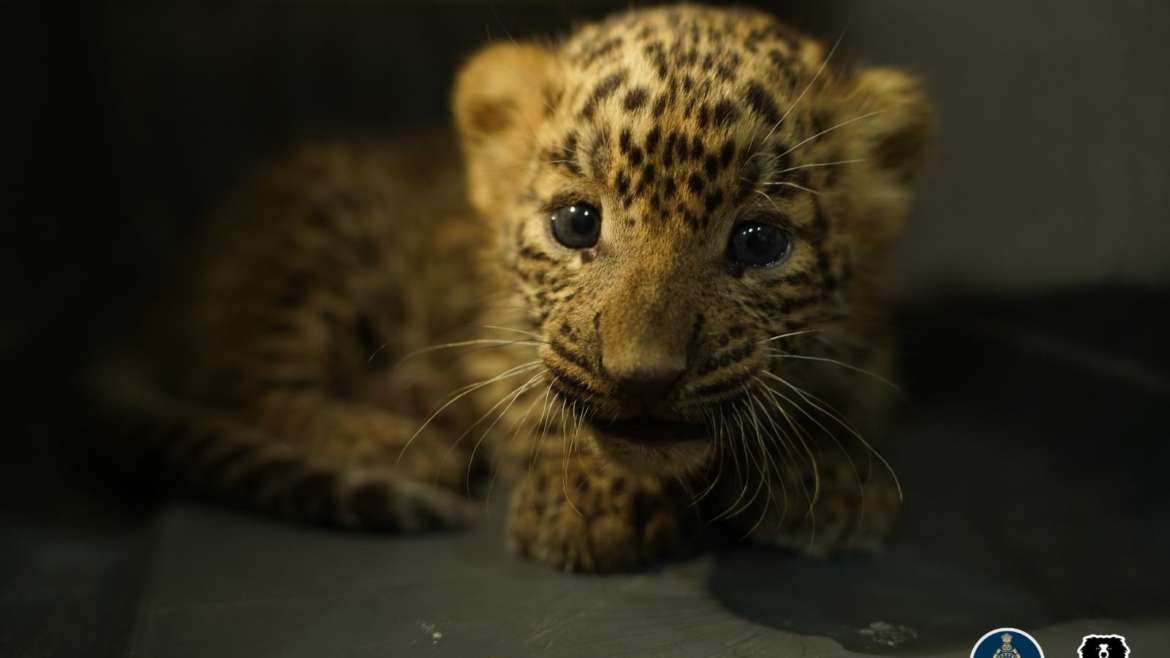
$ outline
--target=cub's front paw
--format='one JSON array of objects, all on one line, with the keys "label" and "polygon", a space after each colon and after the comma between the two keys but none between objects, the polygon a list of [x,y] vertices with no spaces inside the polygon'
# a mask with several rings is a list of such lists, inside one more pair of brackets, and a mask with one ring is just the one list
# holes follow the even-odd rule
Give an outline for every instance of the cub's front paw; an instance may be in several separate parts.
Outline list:
[{"label": "cub's front paw", "polygon": [[834,465],[821,470],[820,489],[813,505],[809,507],[807,492],[812,491],[816,481],[805,475],[806,491],[799,493],[789,490],[788,495],[790,503],[786,509],[773,509],[749,535],[753,543],[787,548],[807,556],[822,558],[847,553],[870,552],[877,548],[894,527],[900,515],[901,499],[896,480],[883,469],[860,475],[850,465]]},{"label": "cub's front paw", "polygon": [[518,553],[569,571],[606,572],[627,570],[660,559],[682,553],[689,544],[692,510],[685,506],[689,498],[655,479],[636,475],[615,464],[603,462],[595,457],[574,458],[566,471],[560,461],[539,464],[521,480],[512,496],[508,528],[510,547]]}]

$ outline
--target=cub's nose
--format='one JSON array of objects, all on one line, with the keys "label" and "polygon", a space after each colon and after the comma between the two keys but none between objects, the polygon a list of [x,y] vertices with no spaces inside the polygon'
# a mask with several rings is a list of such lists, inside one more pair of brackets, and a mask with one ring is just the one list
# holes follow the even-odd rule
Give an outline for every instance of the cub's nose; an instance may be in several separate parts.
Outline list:
[{"label": "cub's nose", "polygon": [[627,400],[648,406],[660,403],[667,398],[685,370],[685,364],[663,364],[650,365],[609,373],[616,385],[618,395]]}]

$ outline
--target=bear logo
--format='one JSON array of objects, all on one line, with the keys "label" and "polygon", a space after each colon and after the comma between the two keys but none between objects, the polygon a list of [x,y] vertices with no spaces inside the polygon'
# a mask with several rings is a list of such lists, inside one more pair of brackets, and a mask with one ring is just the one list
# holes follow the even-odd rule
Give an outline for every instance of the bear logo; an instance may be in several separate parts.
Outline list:
[{"label": "bear logo", "polygon": [[1112,634],[1110,635],[1088,635],[1083,637],[1078,653],[1079,658],[1129,658],[1130,650],[1123,636]]}]

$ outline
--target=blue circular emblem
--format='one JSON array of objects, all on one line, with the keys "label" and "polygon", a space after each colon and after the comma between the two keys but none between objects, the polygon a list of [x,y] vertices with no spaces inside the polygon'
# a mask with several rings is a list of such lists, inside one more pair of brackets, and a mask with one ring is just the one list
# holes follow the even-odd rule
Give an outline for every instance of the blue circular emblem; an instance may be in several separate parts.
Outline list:
[{"label": "blue circular emblem", "polygon": [[1014,628],[1000,628],[987,633],[976,643],[970,654],[970,658],[1044,658],[1044,654],[1038,643],[1032,636],[1025,632]]}]

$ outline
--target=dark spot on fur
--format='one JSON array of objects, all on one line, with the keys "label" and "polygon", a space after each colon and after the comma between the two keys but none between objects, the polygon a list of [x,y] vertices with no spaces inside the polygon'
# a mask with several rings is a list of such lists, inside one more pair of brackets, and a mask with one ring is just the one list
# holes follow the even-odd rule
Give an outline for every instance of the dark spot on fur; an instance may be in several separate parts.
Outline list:
[{"label": "dark spot on fur", "polygon": [[815,240],[819,240],[824,239],[828,232],[829,224],[822,205],[819,200],[814,199],[813,233],[811,237]]},{"label": "dark spot on fur", "polygon": [[506,99],[505,100],[493,101],[480,100],[474,101],[469,105],[469,120],[472,128],[479,136],[491,135],[507,129],[512,125],[512,116],[515,109],[515,104],[512,100]]},{"label": "dark spot on fur", "polygon": [[716,157],[713,155],[707,155],[704,161],[704,169],[709,178],[713,179],[719,173],[719,164]]},{"label": "dark spot on fur", "polygon": [[718,190],[708,195],[705,200],[705,207],[707,212],[710,213],[714,212],[722,203],[722,192]]},{"label": "dark spot on fur", "polygon": [[687,181],[688,188],[693,194],[698,195],[703,191],[705,184],[701,176],[696,173],[692,173],[689,177]]},{"label": "dark spot on fur", "polygon": [[603,78],[594,89],[582,110],[581,113],[584,118],[592,118],[597,106],[618,90],[626,79],[627,73],[623,68]]},{"label": "dark spot on fur", "polygon": [[644,107],[648,97],[648,91],[643,87],[638,87],[626,93],[623,103],[624,110],[632,112]]},{"label": "dark spot on fur", "polygon": [[655,66],[659,78],[665,80],[669,74],[669,66],[665,51],[664,45],[659,41],[655,41],[648,44],[643,48],[644,52],[651,60]]},{"label": "dark spot on fur", "polygon": [[660,116],[665,113],[667,102],[667,96],[665,93],[661,93],[656,99],[654,104],[653,111],[653,116]]},{"label": "dark spot on fur", "polygon": [[734,103],[728,100],[724,100],[717,103],[714,108],[714,120],[716,124],[721,127],[727,127],[738,118],[739,112]]},{"label": "dark spot on fur", "polygon": [[692,159],[698,161],[705,155],[705,149],[699,137],[697,135],[692,138],[691,152],[690,154]]},{"label": "dark spot on fur", "polygon": [[730,164],[734,156],[735,150],[735,143],[733,139],[729,139],[723,146],[720,152],[720,164],[723,168],[727,168]]},{"label": "dark spot on fur", "polygon": [[621,132],[619,138],[619,149],[622,154],[628,154],[632,145],[630,128],[624,128]]},{"label": "dark spot on fur", "polygon": [[602,179],[606,178],[610,162],[610,135],[608,129],[599,131],[590,148],[589,159],[590,168],[594,177],[598,179]]},{"label": "dark spot on fur", "polygon": [[746,91],[747,97],[747,101],[752,110],[759,115],[767,122],[772,125],[777,124],[780,120],[781,115],[775,103],[762,84],[753,80],[748,86]]},{"label": "dark spot on fur", "polygon": [[625,196],[629,193],[629,189],[631,182],[630,178],[624,170],[618,172],[615,183],[615,187],[616,191],[619,196]]},{"label": "dark spot on fur", "polygon": [[384,528],[393,527],[394,523],[388,502],[388,494],[383,485],[376,483],[370,483],[361,486],[350,495],[348,507],[351,513],[357,516],[362,526],[373,528]]},{"label": "dark spot on fur", "polygon": [[573,175],[581,175],[581,170],[577,160],[578,134],[574,130],[568,134],[557,155],[556,163],[568,169]]},{"label": "dark spot on fur", "polygon": [[740,202],[755,190],[760,180],[762,174],[762,170],[760,164],[760,158],[753,157],[747,159],[740,171],[741,178],[739,186],[736,191],[736,202]]},{"label": "dark spot on fur", "polygon": [[675,158],[681,162],[684,162],[688,156],[688,147],[686,138],[682,136],[679,136],[675,142]]},{"label": "dark spot on fur", "polygon": [[657,148],[661,137],[661,133],[658,126],[654,126],[647,135],[645,142],[645,150],[648,157],[653,157]]},{"label": "dark spot on fur", "polygon": [[622,37],[614,37],[603,42],[585,53],[585,57],[582,63],[583,66],[588,67],[598,60],[621,46],[623,42]]},{"label": "dark spot on fur", "polygon": [[289,497],[293,507],[303,514],[313,518],[328,518],[335,514],[334,508],[335,504],[334,493],[336,482],[334,474],[323,472],[316,472],[308,475],[298,481],[290,490]]}]

